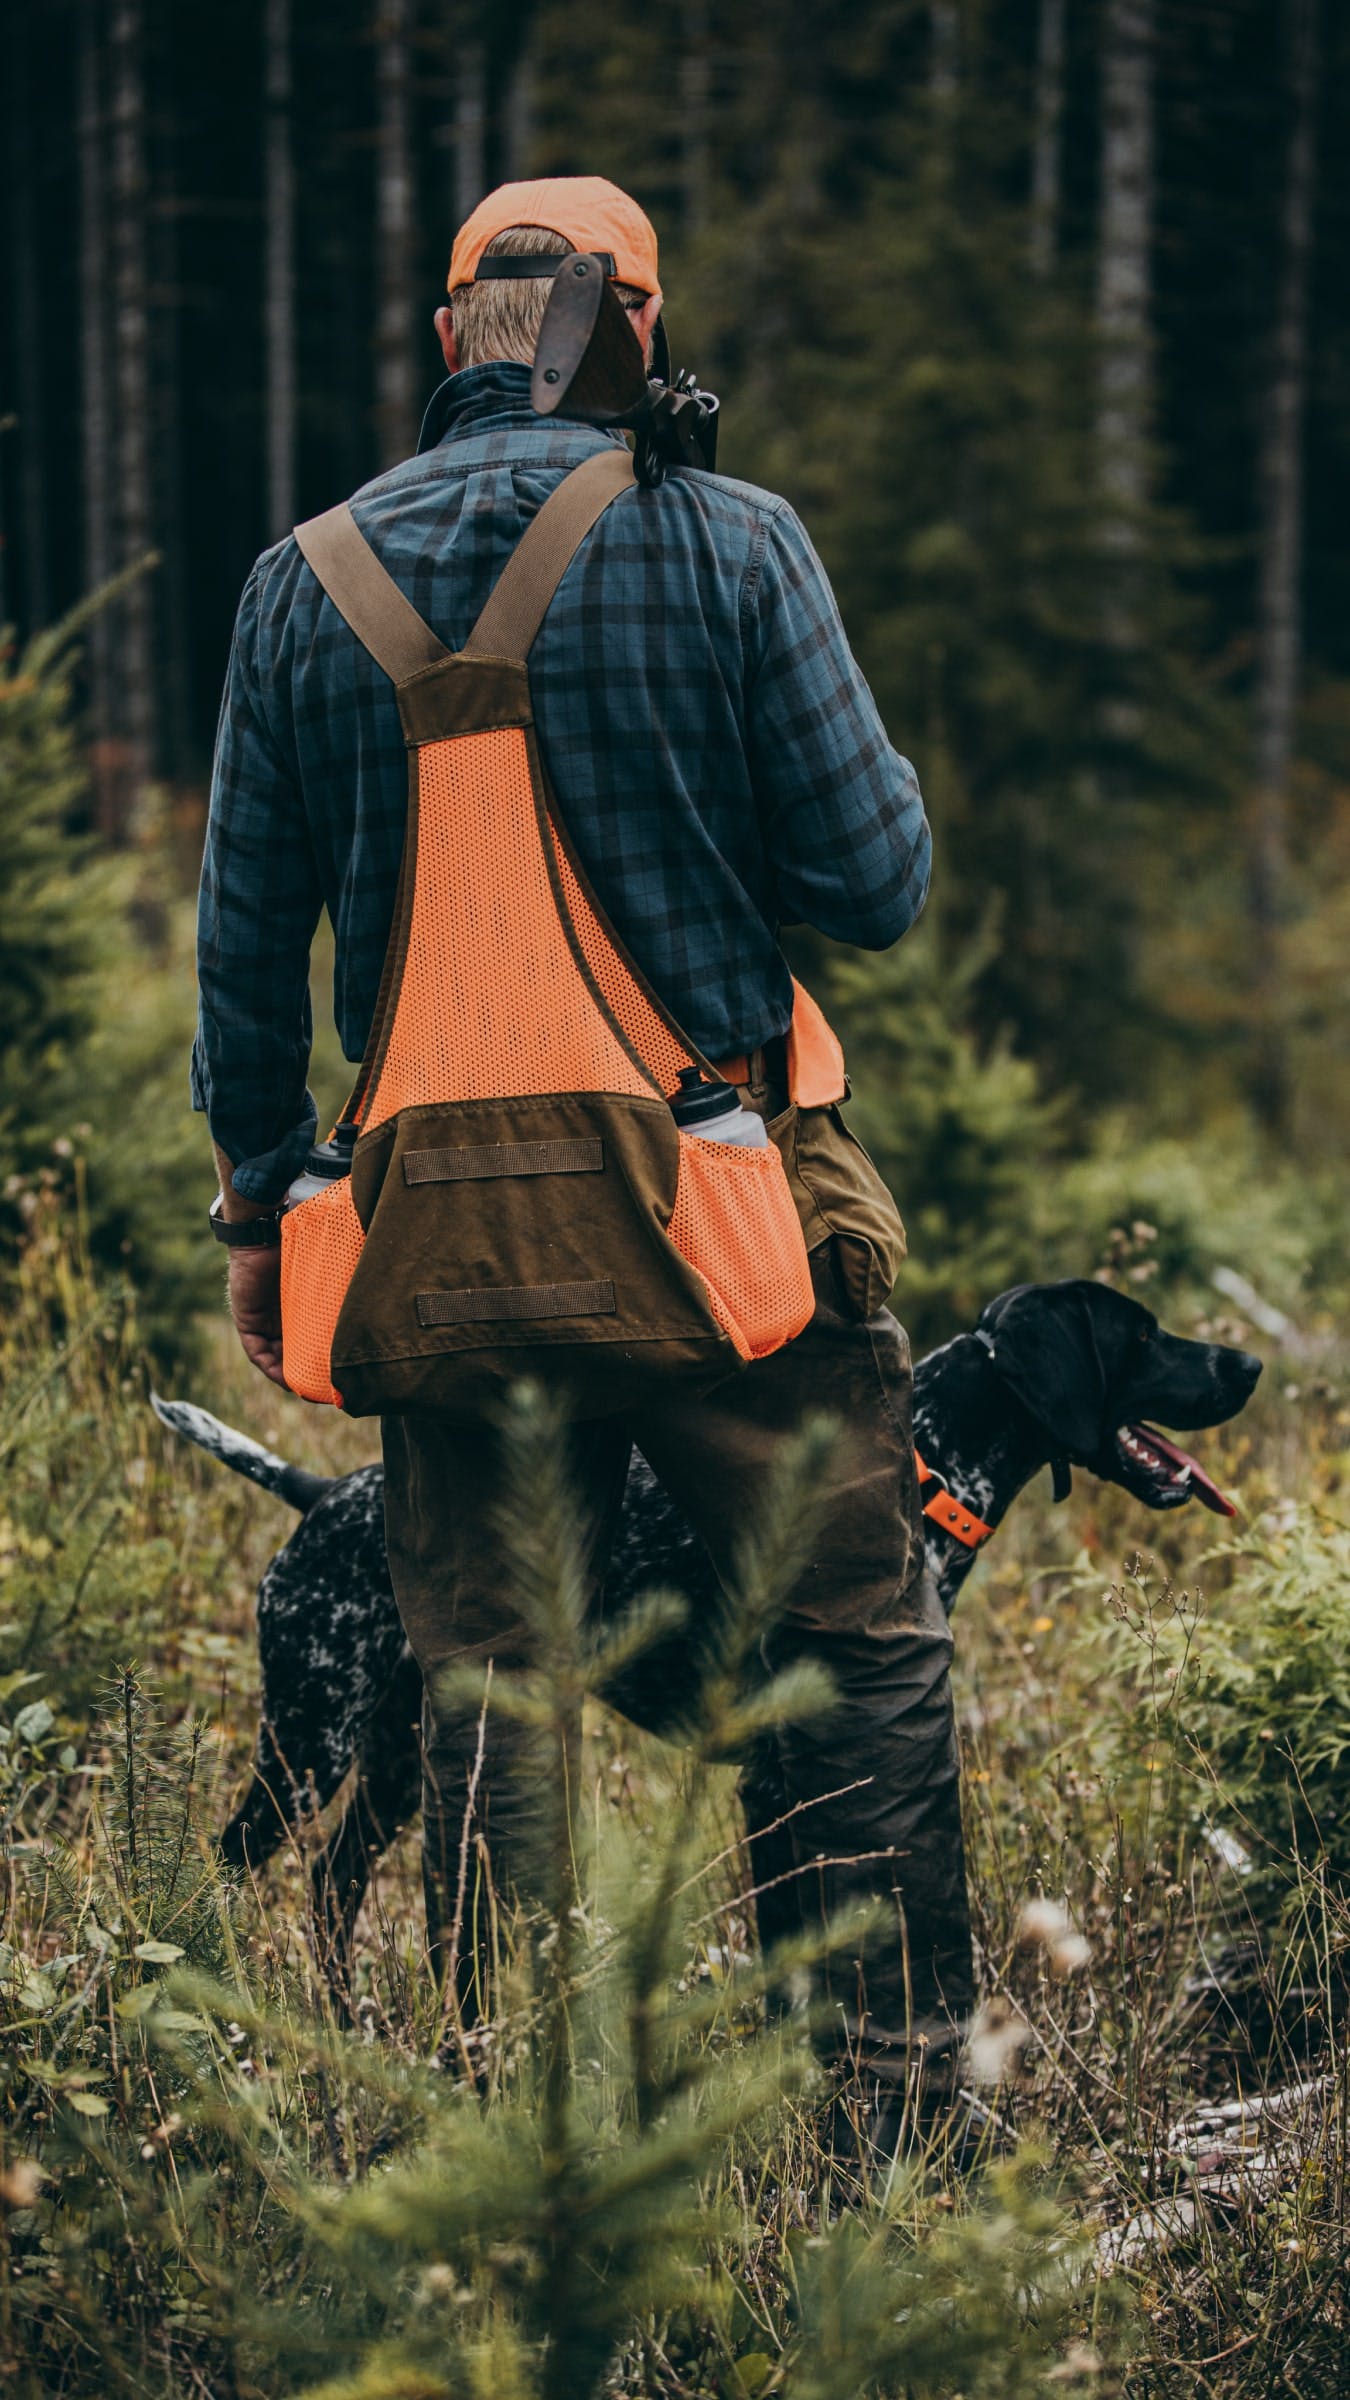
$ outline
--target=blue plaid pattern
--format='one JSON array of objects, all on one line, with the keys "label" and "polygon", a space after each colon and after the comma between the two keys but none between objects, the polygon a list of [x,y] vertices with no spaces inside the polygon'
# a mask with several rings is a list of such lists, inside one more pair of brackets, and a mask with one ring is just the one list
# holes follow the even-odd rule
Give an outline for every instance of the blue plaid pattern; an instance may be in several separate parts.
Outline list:
[{"label": "blue plaid pattern", "polygon": [[[839,940],[884,949],[912,924],[926,894],[931,844],[914,770],[892,748],[847,643],[827,578],[797,517],[781,498],[719,476],[681,470],[654,492],[631,490],[611,505],[564,578],[531,653],[530,678],[539,741],[564,819],[598,895],[645,974],[700,1049],[714,1059],[740,1054],[786,1030],[791,986],[773,928],[802,921]],[[316,1121],[306,1082],[311,1033],[307,975],[311,940],[325,906],[336,934],[335,1016],[345,1056],[360,1060],[373,1014],[392,912],[405,820],[407,759],[391,684],[344,624],[289,538],[258,559],[241,598],[218,732],[199,909],[199,1020],[191,1089],[247,1198],[274,1200],[298,1169]],[[418,455],[362,488],[353,513],[385,565],[447,646],[460,647],[524,527],[566,471],[614,436],[532,414],[525,367],[494,363],[458,374],[435,397]]]}]

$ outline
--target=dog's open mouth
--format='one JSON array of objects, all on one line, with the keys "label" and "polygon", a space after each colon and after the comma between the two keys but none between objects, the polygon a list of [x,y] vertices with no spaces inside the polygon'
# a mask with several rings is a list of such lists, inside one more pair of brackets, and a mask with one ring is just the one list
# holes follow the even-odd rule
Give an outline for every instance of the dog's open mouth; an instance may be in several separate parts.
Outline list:
[{"label": "dog's open mouth", "polygon": [[1162,1509],[1180,1506],[1193,1497],[1213,1512],[1231,1518],[1238,1510],[1194,1458],[1151,1427],[1135,1424],[1118,1428],[1115,1439],[1120,1471],[1116,1479],[1151,1508]]}]

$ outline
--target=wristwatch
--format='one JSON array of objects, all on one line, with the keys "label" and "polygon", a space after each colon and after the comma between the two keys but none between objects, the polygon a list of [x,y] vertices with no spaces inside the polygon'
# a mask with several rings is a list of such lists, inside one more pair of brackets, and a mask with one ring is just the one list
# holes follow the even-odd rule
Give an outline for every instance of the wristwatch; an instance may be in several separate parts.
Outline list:
[{"label": "wristwatch", "polygon": [[226,1246],[267,1248],[279,1246],[281,1238],[280,1225],[281,1208],[245,1220],[229,1221],[223,1216],[223,1196],[219,1191],[209,1209],[209,1222],[215,1238]]}]

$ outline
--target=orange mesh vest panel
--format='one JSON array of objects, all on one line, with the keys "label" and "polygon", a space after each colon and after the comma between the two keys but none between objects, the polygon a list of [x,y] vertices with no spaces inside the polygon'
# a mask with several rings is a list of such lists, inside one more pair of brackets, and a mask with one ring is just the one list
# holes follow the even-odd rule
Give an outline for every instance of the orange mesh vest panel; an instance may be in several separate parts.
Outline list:
[{"label": "orange mesh vest panel", "polygon": [[[345,506],[297,530],[297,541],[330,598],[395,684],[411,763],[404,862],[375,1024],[345,1118],[360,1125],[351,1174],[285,1213],[282,1223],[283,1354],[290,1389],[360,1415],[409,1409],[473,1419],[509,1381],[533,1372],[563,1386],[577,1414],[607,1413],[672,1373],[709,1386],[794,1337],[812,1316],[813,1292],[803,1236],[778,1149],[721,1145],[678,1130],[668,1103],[685,1068],[713,1072],[648,987],[600,910],[565,835],[535,741],[525,659],[553,593],[579,543],[613,499],[642,507],[627,451],[607,448],[567,476],[526,531],[461,654],[448,654],[379,564]],[[810,1099],[839,1096],[843,1063],[825,1021],[801,993],[793,1036]]]}]

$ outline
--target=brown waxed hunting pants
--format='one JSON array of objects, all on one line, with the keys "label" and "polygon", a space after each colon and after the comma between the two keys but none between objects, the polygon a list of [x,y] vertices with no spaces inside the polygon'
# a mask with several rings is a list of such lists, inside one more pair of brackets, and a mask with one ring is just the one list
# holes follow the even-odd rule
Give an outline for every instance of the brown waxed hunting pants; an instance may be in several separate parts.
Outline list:
[{"label": "brown waxed hunting pants", "polygon": [[[761,1937],[767,1944],[861,1900],[882,1899],[881,1917],[849,1958],[832,1961],[827,1978],[838,2042],[881,2078],[902,2078],[921,2048],[940,2084],[974,1999],[946,1618],[926,1573],[912,1444],[912,1381],[907,1337],[886,1309],[862,1324],[850,1312],[831,1241],[812,1252],[817,1312],[799,1338],[700,1399],[673,1390],[656,1404],[572,1429],[572,1483],[587,1529],[594,1609],[603,1611],[602,1581],[634,1443],[696,1528],[722,1577],[780,1444],[811,1414],[828,1410],[843,1426],[824,1523],[765,1651],[770,1670],[804,1657],[822,1663],[836,1691],[829,1711],[777,1730],[742,1774]],[[402,1416],[383,1421],[389,1562],[403,1625],[426,1682],[424,1849],[432,1937],[444,1943],[455,1917],[480,1711],[436,1699],[438,1673],[482,1659],[505,1669],[529,1662],[528,1638],[507,1594],[493,1524],[503,1496],[499,1445],[494,1432]],[[525,1741],[515,1721],[490,1711],[472,1809],[499,1890],[521,1887],[533,1798],[530,1774],[512,1772]],[[456,1945],[460,2005],[471,2018],[484,2005],[467,1928]],[[634,1704],[644,1723],[660,1713]]]}]

